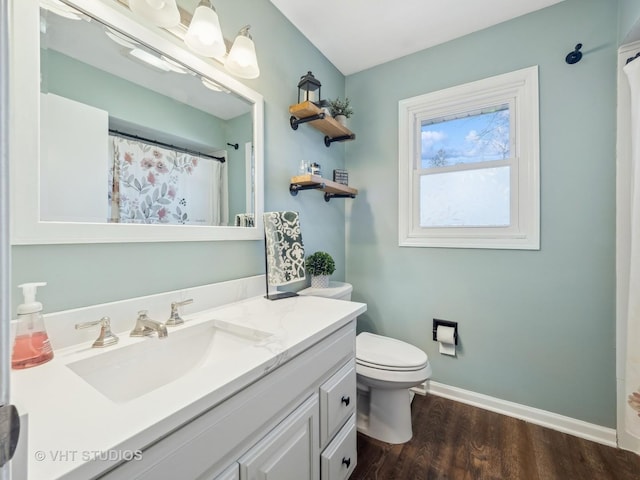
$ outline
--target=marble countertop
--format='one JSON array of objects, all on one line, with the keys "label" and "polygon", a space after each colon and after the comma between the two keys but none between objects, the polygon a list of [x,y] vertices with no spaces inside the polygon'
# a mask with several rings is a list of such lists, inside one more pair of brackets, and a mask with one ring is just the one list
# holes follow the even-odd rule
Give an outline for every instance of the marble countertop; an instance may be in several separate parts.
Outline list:
[{"label": "marble countertop", "polygon": [[184,316],[186,325],[171,328],[168,335],[214,319],[274,334],[269,341],[259,343],[222,368],[217,364],[200,366],[177,379],[137,398],[119,403],[107,398],[68,367],[70,363],[141,342],[163,342],[156,337],[130,338],[127,332],[117,332],[121,339],[117,345],[103,349],[91,348],[91,342],[74,345],[55,351],[55,359],[41,366],[11,372],[12,401],[22,414],[28,413],[28,444],[27,459],[29,480],[78,479],[90,478],[135,455],[146,446],[177,428],[202,412],[220,403],[348,323],[366,310],[366,304],[316,297],[300,296],[274,301],[256,297]]}]

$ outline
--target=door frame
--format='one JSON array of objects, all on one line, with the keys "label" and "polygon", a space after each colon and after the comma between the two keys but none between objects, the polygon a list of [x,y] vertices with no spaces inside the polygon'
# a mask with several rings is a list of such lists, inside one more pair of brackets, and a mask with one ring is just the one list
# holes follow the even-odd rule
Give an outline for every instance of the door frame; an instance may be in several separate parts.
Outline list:
[{"label": "door frame", "polygon": [[626,432],[625,424],[626,396],[625,370],[626,366],[627,316],[630,252],[631,152],[631,125],[630,90],[626,75],[623,70],[627,59],[640,51],[640,41],[621,46],[618,50],[617,85],[617,130],[616,157],[616,366],[617,412],[617,438],[619,448],[640,453],[640,441]]},{"label": "door frame", "polygon": [[[9,27],[9,0],[0,0],[0,406],[10,404],[10,356],[12,347],[10,337],[11,303],[10,289],[11,259],[10,255],[9,184],[9,65]],[[11,479],[10,462],[0,469],[0,480],[7,480]]]}]

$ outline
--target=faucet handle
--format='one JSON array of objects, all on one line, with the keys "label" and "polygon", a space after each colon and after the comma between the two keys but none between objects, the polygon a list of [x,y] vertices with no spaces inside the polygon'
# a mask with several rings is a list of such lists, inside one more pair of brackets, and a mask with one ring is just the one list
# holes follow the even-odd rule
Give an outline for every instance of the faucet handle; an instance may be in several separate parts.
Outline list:
[{"label": "faucet handle", "polygon": [[106,316],[99,319],[101,320],[80,323],[75,325],[75,329],[84,329],[100,325],[100,332],[98,337],[91,346],[94,348],[100,348],[112,345],[118,343],[119,339],[111,330],[110,317]]},{"label": "faucet handle", "polygon": [[165,324],[167,326],[175,326],[180,325],[184,323],[184,321],[179,314],[178,307],[193,303],[193,298],[178,302],[171,302],[171,310],[170,317]]}]

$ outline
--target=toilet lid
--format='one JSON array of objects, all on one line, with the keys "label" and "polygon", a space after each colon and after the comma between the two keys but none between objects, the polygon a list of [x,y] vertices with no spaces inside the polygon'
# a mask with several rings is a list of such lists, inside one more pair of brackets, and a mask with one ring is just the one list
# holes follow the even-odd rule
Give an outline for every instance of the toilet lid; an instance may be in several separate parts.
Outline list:
[{"label": "toilet lid", "polygon": [[356,336],[356,360],[359,364],[390,370],[416,370],[425,366],[428,359],[426,354],[421,350],[414,346],[399,340],[366,332],[363,332]]}]

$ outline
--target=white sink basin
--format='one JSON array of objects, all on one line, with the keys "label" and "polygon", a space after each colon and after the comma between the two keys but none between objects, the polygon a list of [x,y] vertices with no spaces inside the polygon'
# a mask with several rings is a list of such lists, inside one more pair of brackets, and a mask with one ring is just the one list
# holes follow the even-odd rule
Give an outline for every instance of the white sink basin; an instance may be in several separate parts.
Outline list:
[{"label": "white sink basin", "polygon": [[70,369],[112,401],[119,403],[128,402],[178,379],[192,371],[216,363],[225,364],[239,357],[248,349],[265,342],[271,337],[271,333],[216,320],[212,320],[191,326],[188,325],[168,330],[169,334],[167,338],[146,338],[131,345],[111,347],[94,356],[66,364]]}]

